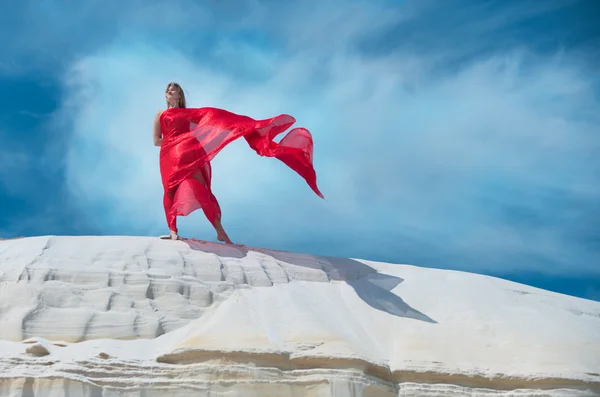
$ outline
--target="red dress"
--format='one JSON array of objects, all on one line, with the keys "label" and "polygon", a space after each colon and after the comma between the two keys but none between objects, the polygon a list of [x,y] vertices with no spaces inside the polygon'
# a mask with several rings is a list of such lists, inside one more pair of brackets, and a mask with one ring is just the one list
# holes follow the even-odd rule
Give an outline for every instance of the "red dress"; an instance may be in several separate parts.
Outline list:
[{"label": "red dress", "polygon": [[[217,200],[211,191],[211,169],[210,162],[227,144],[243,135],[250,147],[262,156],[277,158],[304,178],[308,184],[319,197],[324,198],[316,185],[316,174],[312,164],[313,156],[313,141],[310,132],[303,128],[294,128],[277,143],[274,138],[289,128],[296,120],[290,115],[281,115],[263,120],[257,120],[216,108],[169,108],[160,115],[160,122],[163,139],[160,151],[160,169],[164,192],[164,208],[169,229],[177,233],[176,217],[189,215],[194,210],[202,208],[207,218],[212,224],[221,217],[221,211]],[[202,174],[205,184],[199,181],[198,173]]]}]

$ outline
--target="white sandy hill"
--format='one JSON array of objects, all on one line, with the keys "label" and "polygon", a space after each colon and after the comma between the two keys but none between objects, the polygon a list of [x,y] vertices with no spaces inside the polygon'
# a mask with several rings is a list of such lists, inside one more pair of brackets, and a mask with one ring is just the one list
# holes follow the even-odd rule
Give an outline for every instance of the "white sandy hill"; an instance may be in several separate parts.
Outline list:
[{"label": "white sandy hill", "polygon": [[600,392],[600,303],[554,293],[495,278],[469,273],[299,254],[189,240],[173,241],[139,237],[39,237],[0,241],[0,396],[85,396],[471,396],[593,396]]}]

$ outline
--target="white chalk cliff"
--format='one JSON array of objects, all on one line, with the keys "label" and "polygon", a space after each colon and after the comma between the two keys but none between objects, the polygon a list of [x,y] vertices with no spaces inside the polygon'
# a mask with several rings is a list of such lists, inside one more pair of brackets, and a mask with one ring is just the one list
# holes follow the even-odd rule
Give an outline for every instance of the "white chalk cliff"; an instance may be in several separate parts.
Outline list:
[{"label": "white chalk cliff", "polygon": [[329,258],[197,241],[167,241],[149,237],[44,237],[0,241],[0,396],[22,397],[195,396],[590,396],[600,395],[600,302],[571,297],[491,277],[468,273],[349,259]]}]

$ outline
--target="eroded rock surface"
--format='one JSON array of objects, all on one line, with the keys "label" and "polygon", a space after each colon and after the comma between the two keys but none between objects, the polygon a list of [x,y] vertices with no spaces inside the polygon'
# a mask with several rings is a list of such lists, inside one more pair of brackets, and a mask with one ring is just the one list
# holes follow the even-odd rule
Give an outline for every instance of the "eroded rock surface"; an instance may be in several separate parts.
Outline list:
[{"label": "eroded rock surface", "polygon": [[0,395],[36,397],[71,396],[373,396],[590,396],[600,394],[600,303],[562,295],[490,277],[461,272],[316,256],[190,240],[166,241],[149,237],[43,237],[0,241]]}]

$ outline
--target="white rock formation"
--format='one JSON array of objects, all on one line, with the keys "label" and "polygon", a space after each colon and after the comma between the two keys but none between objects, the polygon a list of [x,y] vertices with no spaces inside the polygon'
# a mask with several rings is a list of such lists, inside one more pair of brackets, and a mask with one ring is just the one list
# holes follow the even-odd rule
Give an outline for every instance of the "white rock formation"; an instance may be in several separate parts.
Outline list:
[{"label": "white rock formation", "polygon": [[203,396],[589,396],[600,395],[600,302],[575,298],[495,278],[462,272],[297,254],[196,241],[168,241],[147,237],[39,237],[0,241],[0,396],[24,397]]}]

